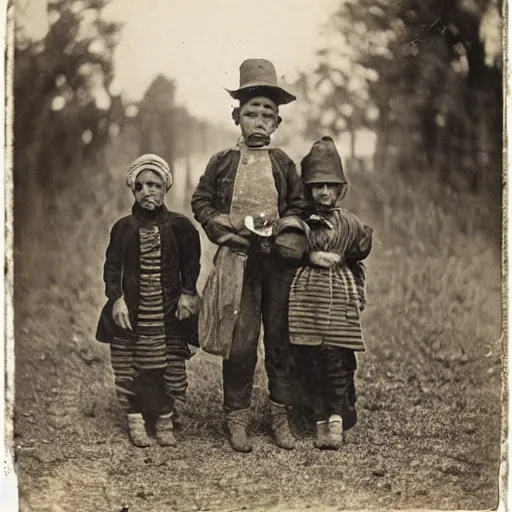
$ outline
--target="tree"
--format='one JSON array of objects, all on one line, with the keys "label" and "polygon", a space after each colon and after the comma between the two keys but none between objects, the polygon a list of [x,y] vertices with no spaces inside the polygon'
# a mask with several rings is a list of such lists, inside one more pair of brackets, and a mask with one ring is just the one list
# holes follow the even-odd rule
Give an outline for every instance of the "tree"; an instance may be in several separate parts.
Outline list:
[{"label": "tree", "polygon": [[[112,57],[120,27],[117,23],[108,22],[102,19],[102,11],[109,0],[85,0],[81,2],[70,0],[48,0],[47,7],[49,29],[44,38],[36,42],[26,38],[22,31],[18,30],[15,52],[14,81],[14,176],[16,188],[21,192],[26,192],[26,187],[35,186],[45,189],[56,185],[62,171],[81,164],[84,158],[96,157],[108,142],[108,129],[111,101],[109,90],[113,77]],[[87,145],[95,149],[87,152]]]},{"label": "tree", "polygon": [[174,81],[162,75],[158,75],[150,85],[144,96],[139,106],[140,130],[140,153],[146,153],[150,152],[160,154],[169,164],[172,170],[175,157],[176,149],[176,107],[175,102],[176,86]]},{"label": "tree", "polygon": [[327,128],[335,133],[360,127],[368,127],[378,132],[376,167],[381,168],[390,165],[405,172],[413,167],[437,173],[441,179],[461,185],[461,180],[475,192],[479,190],[484,176],[490,176],[489,183],[499,184],[499,174],[491,172],[494,168],[500,169],[501,147],[502,77],[500,35],[501,16],[496,0],[346,0],[329,22],[329,41],[319,53],[319,66],[310,80],[313,92],[310,96],[316,115],[310,124],[310,129]]}]

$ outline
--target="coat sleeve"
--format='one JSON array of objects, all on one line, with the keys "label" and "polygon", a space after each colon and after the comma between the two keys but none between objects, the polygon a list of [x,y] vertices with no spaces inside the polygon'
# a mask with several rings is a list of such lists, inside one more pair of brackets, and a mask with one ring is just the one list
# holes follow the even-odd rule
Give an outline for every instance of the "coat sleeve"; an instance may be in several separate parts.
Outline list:
[{"label": "coat sleeve", "polygon": [[373,229],[367,225],[363,225],[363,231],[359,237],[349,248],[346,255],[346,260],[361,261],[367,258],[370,253],[372,248],[373,238]]},{"label": "coat sleeve", "polygon": [[123,235],[122,222],[120,220],[114,224],[110,234],[110,240],[107,248],[103,274],[105,286],[105,293],[109,300],[115,300],[123,295],[122,284],[122,261]]},{"label": "coat sleeve", "polygon": [[207,165],[205,172],[201,178],[191,200],[191,207],[194,214],[194,218],[200,223],[210,241],[218,245],[225,245],[236,250],[242,250],[249,245],[245,238],[239,235],[229,221],[229,216],[218,211],[215,204],[216,194],[216,170],[220,159],[227,151],[223,151],[213,156]]},{"label": "coat sleeve", "polygon": [[197,291],[196,286],[200,271],[200,266],[201,250],[199,233],[190,220],[183,216],[178,223],[176,237],[178,241],[179,251],[180,270],[181,280],[181,292],[190,295],[196,295]]},{"label": "coat sleeve", "polygon": [[282,216],[287,216],[294,215],[303,217],[306,209],[306,203],[303,192],[302,182],[296,168],[295,164],[288,156],[283,153],[286,157],[286,169],[285,169],[287,184],[287,207]]},{"label": "coat sleeve", "polygon": [[201,177],[191,200],[191,206],[195,219],[204,227],[218,212],[215,207],[216,185],[216,169],[221,153],[217,153],[208,162],[205,172]]},{"label": "coat sleeve", "polygon": [[353,241],[348,248],[344,258],[348,261],[360,261],[366,259],[370,253],[372,248],[373,234],[373,230],[370,226],[363,224],[357,216],[349,212],[345,211],[345,215],[349,218],[350,223],[357,227]]}]

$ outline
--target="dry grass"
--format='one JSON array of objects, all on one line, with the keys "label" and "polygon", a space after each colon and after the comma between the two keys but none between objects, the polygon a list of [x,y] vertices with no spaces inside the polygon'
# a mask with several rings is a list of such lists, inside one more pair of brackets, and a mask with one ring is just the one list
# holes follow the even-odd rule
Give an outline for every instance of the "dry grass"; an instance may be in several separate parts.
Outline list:
[{"label": "dry grass", "polygon": [[[222,503],[272,506],[281,503],[321,503],[359,507],[393,506],[398,507],[480,508],[495,507],[498,457],[500,372],[500,292],[499,217],[474,196],[450,194],[426,175],[414,175],[408,182],[396,175],[375,172],[352,175],[346,206],[375,229],[374,249],[368,261],[368,308],[363,316],[368,352],[360,357],[357,379],[360,419],[343,454],[322,454],[312,449],[307,438],[292,455],[279,452],[262,436],[257,452],[246,459],[231,454],[224,441],[221,410],[222,392],[219,360],[198,353],[189,363],[190,388],[182,436],[187,458],[171,457],[176,484],[181,481],[184,491],[173,490],[176,509],[191,510],[187,482],[194,482],[195,503],[219,511]],[[107,439],[108,460],[99,456],[99,473],[109,475],[122,487],[130,480],[120,466],[134,463],[140,478],[158,479],[162,470],[155,466],[161,452],[150,452],[154,463],[146,463],[142,455],[132,453],[120,434],[120,416],[114,399],[107,349],[94,341],[95,323],[104,300],[101,274],[109,227],[132,206],[130,195],[123,183],[124,170],[132,155],[122,154],[104,170],[90,169],[79,172],[70,187],[56,197],[53,210],[24,237],[23,252],[17,254],[17,439],[22,444],[31,439],[40,445],[40,459],[21,457],[22,492],[27,506],[49,499],[39,477],[48,470],[53,475],[52,486],[65,471],[72,482],[92,490],[92,481],[81,481],[80,471],[86,471],[83,450]],[[257,418],[266,415],[266,380],[260,360],[255,381],[254,405]],[[168,207],[189,213],[183,189],[169,196]],[[71,429],[50,427],[60,409],[69,411]],[[214,249],[205,241],[200,287],[204,282]],[[165,484],[155,482],[153,502],[166,503]],[[148,502],[136,484],[125,492],[140,493],[132,499],[147,511]],[[218,489],[235,485],[246,490],[235,497]],[[195,179],[203,171],[205,158],[198,158]],[[61,458],[45,460],[56,449]],[[72,440],[78,440],[82,450],[77,454]],[[101,502],[90,494],[91,507]],[[117,494],[109,487],[113,504]]]}]

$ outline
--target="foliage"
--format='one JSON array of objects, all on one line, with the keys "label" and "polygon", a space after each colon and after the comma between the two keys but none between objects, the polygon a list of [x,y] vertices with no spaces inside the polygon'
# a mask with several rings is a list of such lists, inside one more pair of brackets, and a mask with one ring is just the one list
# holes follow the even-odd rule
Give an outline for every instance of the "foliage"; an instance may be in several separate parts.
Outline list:
[{"label": "foliage", "polygon": [[413,167],[435,172],[441,180],[477,191],[485,175],[490,175],[490,183],[499,184],[499,174],[501,155],[502,80],[499,6],[492,0],[428,0],[420,2],[412,0],[350,0],[343,3],[329,22],[327,46],[318,53],[319,62],[315,74],[308,79],[312,92],[309,99],[313,105],[307,129],[311,135],[327,130],[334,134],[363,127],[375,130],[379,137],[375,166],[381,168],[391,164],[406,173]]},{"label": "foliage", "polygon": [[39,186],[46,187],[58,180],[59,172],[81,164],[84,160],[98,157],[108,140],[109,116],[113,102],[108,90],[113,78],[112,58],[120,28],[119,24],[105,21],[102,17],[102,11],[108,0],[88,0],[81,2],[69,0],[54,0],[48,2],[49,30],[41,41],[29,41],[19,32],[15,49],[14,90],[15,179],[25,184],[30,181]]},{"label": "foliage", "polygon": [[212,151],[218,151],[224,144],[233,142],[233,136],[230,131],[219,127],[205,120],[192,115],[187,108],[176,101],[176,81],[159,74],[149,86],[142,101],[138,105],[138,123],[140,135],[139,151],[158,153],[172,165],[177,158],[187,158],[199,152]]}]

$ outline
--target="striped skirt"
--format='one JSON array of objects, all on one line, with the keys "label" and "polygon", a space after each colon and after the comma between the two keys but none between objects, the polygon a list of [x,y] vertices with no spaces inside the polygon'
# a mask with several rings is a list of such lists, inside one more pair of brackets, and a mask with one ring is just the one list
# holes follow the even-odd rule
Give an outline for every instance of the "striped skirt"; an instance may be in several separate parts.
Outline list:
[{"label": "striped skirt", "polygon": [[171,400],[184,397],[187,387],[185,350],[179,348],[185,344],[179,336],[166,335],[163,304],[163,293],[161,283],[161,241],[158,226],[139,229],[140,244],[140,293],[138,309],[136,341],[116,337],[111,344],[111,362],[113,370],[117,395],[124,408],[130,409],[130,398],[136,394],[135,380],[143,372],[155,371],[163,375],[163,392]]},{"label": "striped skirt", "polygon": [[356,351],[364,351],[365,347],[359,312],[360,308],[359,299],[356,283],[353,273],[345,264],[338,268],[326,269],[315,267],[302,267],[297,270],[290,290],[289,309],[289,330],[291,343],[297,345],[328,345],[346,348]]}]

